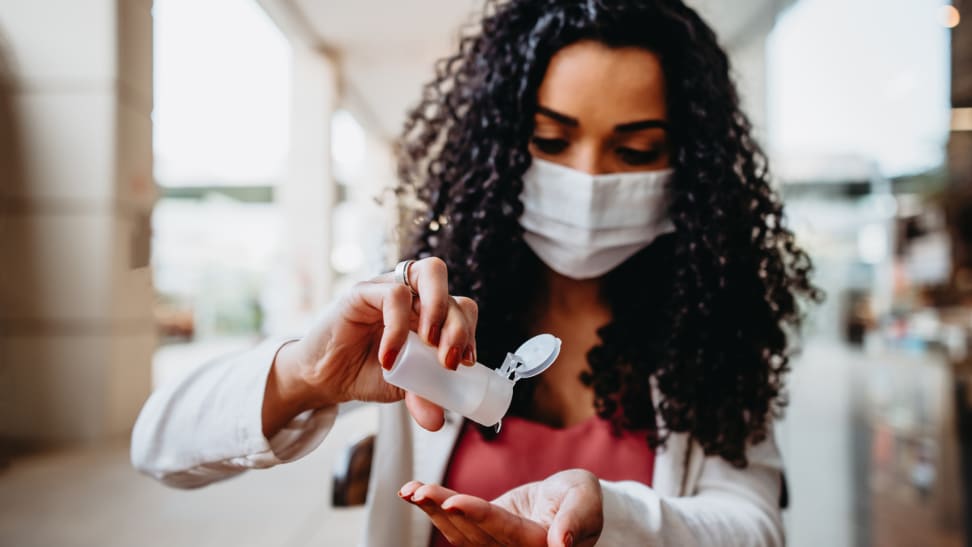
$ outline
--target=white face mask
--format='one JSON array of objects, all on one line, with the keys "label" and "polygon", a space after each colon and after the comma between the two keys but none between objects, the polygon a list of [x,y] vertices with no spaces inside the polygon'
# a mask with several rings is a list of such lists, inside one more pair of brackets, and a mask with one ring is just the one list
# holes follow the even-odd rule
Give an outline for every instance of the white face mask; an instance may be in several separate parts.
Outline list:
[{"label": "white face mask", "polygon": [[533,159],[531,166],[523,176],[524,187],[521,198],[525,209],[519,221],[525,230],[524,240],[543,262],[556,272],[575,279],[589,279],[605,274],[651,243],[657,236],[675,230],[667,215],[667,188],[672,176],[672,169],[598,175],[593,175],[540,159]]}]

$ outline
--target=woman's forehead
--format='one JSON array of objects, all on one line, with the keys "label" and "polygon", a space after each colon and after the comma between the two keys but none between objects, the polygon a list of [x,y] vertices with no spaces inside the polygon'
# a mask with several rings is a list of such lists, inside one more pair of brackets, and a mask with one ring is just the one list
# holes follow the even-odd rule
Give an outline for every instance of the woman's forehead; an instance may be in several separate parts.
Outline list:
[{"label": "woman's forehead", "polygon": [[634,119],[666,119],[666,97],[665,82],[661,62],[657,55],[645,49],[636,47],[613,48],[594,41],[582,41],[563,48],[552,57],[538,92],[538,104],[579,119],[582,125],[601,124],[613,126]]}]

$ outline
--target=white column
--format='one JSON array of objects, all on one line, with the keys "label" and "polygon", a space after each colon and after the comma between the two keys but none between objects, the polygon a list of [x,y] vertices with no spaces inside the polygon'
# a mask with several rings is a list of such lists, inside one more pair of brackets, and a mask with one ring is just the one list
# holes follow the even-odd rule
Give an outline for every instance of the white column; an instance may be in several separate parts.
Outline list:
[{"label": "white column", "polygon": [[782,5],[775,5],[752,11],[748,20],[741,24],[734,35],[729,37],[724,45],[730,58],[732,76],[736,83],[742,109],[749,118],[754,130],[754,135],[758,142],[766,148],[768,99],[766,70],[767,60],[766,45],[767,39],[774,26],[778,10],[782,9]]},{"label": "white column", "polygon": [[327,304],[331,298],[334,276],[330,263],[332,245],[331,215],[335,200],[335,184],[332,174],[330,140],[331,119],[337,100],[337,73],[333,61],[324,53],[292,39],[292,100],[289,167],[287,177],[278,190],[277,197],[285,221],[284,236],[286,270],[295,287],[289,311],[281,310],[282,321],[273,326],[273,330],[292,330]]},{"label": "white column", "polygon": [[94,439],[127,433],[150,387],[150,359],[155,346],[149,261],[150,213],[155,194],[152,173],[152,33],[151,0],[0,0],[0,55],[7,68],[0,96],[0,137],[5,159],[0,163],[0,345],[0,437],[39,442]]}]

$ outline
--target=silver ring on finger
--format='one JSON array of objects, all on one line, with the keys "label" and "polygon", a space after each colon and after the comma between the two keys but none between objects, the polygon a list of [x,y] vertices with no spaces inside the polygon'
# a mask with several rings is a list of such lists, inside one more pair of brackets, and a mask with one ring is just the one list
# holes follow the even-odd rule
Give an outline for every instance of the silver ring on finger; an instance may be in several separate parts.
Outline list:
[{"label": "silver ring on finger", "polygon": [[410,266],[416,261],[409,259],[399,262],[396,266],[394,272],[394,277],[396,282],[403,285],[408,288],[413,296],[418,296],[417,292],[410,283],[408,274]]}]

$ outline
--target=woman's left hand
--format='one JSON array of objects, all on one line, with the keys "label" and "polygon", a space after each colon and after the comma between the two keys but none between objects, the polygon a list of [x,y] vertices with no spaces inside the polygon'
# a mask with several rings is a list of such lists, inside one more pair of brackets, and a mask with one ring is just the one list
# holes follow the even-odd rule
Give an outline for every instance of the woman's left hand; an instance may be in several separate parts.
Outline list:
[{"label": "woman's left hand", "polygon": [[404,485],[399,492],[399,497],[418,506],[429,515],[433,523],[452,544],[458,546],[497,546],[552,547],[593,546],[599,537],[603,526],[602,494],[598,478],[586,470],[574,469],[557,473],[542,481],[527,484],[513,489],[491,502],[477,497],[458,493],[438,485],[413,481]]}]

